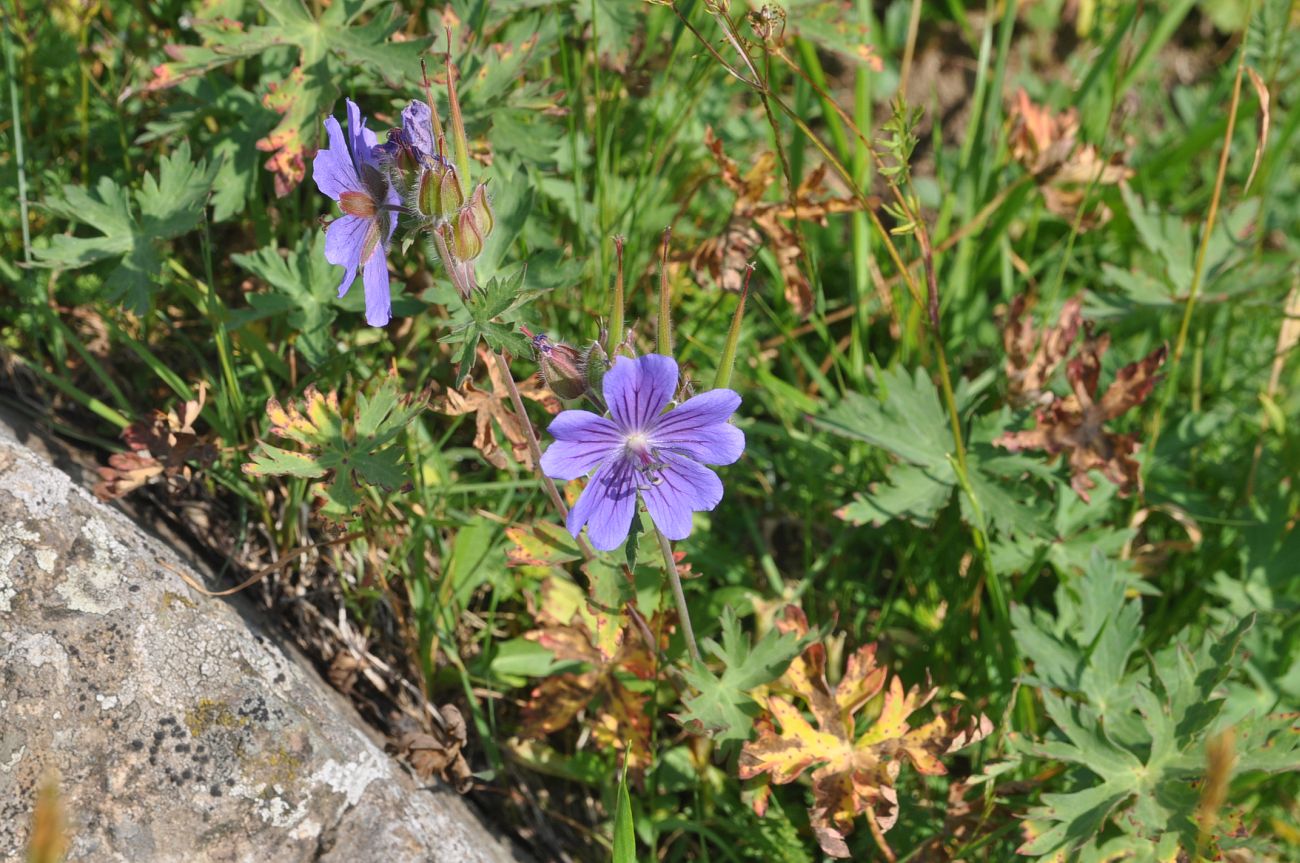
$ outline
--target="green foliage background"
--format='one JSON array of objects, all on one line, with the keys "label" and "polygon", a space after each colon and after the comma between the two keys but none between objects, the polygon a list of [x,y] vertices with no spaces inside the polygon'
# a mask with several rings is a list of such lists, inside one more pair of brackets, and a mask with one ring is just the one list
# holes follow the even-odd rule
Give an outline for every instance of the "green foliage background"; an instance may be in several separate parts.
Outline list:
[{"label": "green foliage background", "polygon": [[[0,399],[103,454],[122,450],[118,433],[150,407],[169,408],[211,387],[199,427],[222,440],[222,456],[190,491],[228,527],[233,565],[236,546],[283,552],[340,535],[312,510],[326,459],[281,482],[240,467],[268,455],[267,400],[297,401],[309,385],[340,398],[330,435],[314,440],[336,457],[364,424],[382,424],[381,483],[336,484],[327,511],[359,535],[283,575],[332,594],[371,642],[433,702],[459,701],[476,731],[470,760],[483,785],[510,785],[565,821],[548,834],[580,859],[628,858],[630,841],[666,860],[814,860],[806,784],[781,786],[761,819],[735,776],[735,754],[757,711],[752,692],[775,679],[795,647],[767,630],[776,605],[796,601],[848,651],[875,640],[891,670],[995,719],[996,734],[950,761],[950,777],[900,779],[901,821],[886,835],[899,860],[1011,860],[1016,850],[1053,859],[1204,859],[1237,846],[1261,859],[1300,859],[1295,719],[1278,716],[1300,708],[1299,369],[1286,308],[1300,286],[1298,9],[1294,2],[920,3],[915,55],[907,68],[911,2],[785,2],[785,63],[745,45],[771,92],[745,87],[719,60],[745,68],[709,3],[541,0],[332,0],[3,0],[4,75],[0,101]],[[578,724],[525,751],[513,746],[528,686],[565,668],[525,635],[545,575],[579,579],[571,547],[541,567],[507,567],[507,527],[554,520],[538,477],[518,465],[498,471],[473,448],[474,420],[396,405],[400,396],[486,378],[474,347],[509,348],[518,380],[536,371],[515,328],[520,320],[577,346],[597,338],[616,270],[613,235],[624,236],[630,320],[645,351],[654,346],[658,246],[665,225],[681,260],[727,227],[733,201],[704,142],[709,128],[744,170],[765,149],[780,153],[767,200],[779,201],[830,154],[864,190],[885,195],[884,178],[826,93],[881,147],[908,132],[910,190],[933,238],[943,341],[969,464],[959,464],[924,308],[907,295],[881,236],[862,213],[799,224],[814,309],[805,320],[788,303],[775,249],[761,246],[731,386],[743,394],[747,455],[723,473],[727,497],[681,546],[695,574],[686,591],[709,664],[685,669],[683,695],[660,680],[650,692],[655,760],[645,776],[623,780],[618,753],[594,746]],[[360,286],[336,300],[338,270],[325,264],[319,218],[330,210],[309,179],[321,121],[351,95],[382,130],[422,91],[419,58],[438,66],[448,20],[471,147],[486,165],[499,225],[478,272],[491,291],[464,308],[418,242],[397,241],[393,326],[365,327]],[[1033,426],[1032,411],[1007,403],[1000,315],[1022,294],[1037,297],[1036,321],[1051,324],[1065,299],[1083,296],[1086,318],[1112,338],[1101,380],[1165,343],[1178,347],[1152,397],[1114,424],[1138,436],[1144,488],[1126,498],[1105,480],[1083,501],[1060,462],[993,446],[1001,432]],[[1133,169],[1126,184],[1088,189],[1113,218],[1090,230],[1050,212],[1032,177],[1010,157],[1008,107],[1018,87],[1054,110],[1077,109],[1082,140]],[[672,278],[678,359],[696,380],[711,379],[737,301],[680,265]],[[1210,743],[1231,727],[1237,760],[1225,802],[1210,825],[1198,812]],[[1269,137],[1249,185],[1264,107],[1246,80],[1219,197],[1214,194],[1239,55],[1269,90]],[[953,842],[945,789],[970,781],[988,816]],[[602,583],[616,598],[659,602],[658,571],[640,565],[636,585]],[[887,122],[903,74],[921,125]],[[308,158],[301,184],[263,165],[298,148]],[[856,859],[885,859],[864,826],[851,836]],[[749,40],[748,5],[731,2],[730,17]],[[920,250],[906,229],[893,239],[908,260]],[[866,38],[882,65],[877,71],[858,50]],[[1212,200],[1220,206],[1212,236],[1203,237]],[[165,62],[172,87],[150,87]]]}]

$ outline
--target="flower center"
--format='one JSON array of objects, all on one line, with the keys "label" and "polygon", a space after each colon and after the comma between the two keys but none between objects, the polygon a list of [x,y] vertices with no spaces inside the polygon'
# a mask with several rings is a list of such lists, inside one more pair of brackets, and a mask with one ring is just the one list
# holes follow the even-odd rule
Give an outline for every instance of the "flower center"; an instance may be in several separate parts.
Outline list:
[{"label": "flower center", "polygon": [[369,194],[353,191],[341,192],[339,201],[340,207],[346,214],[364,218],[373,218],[377,210],[374,199]]},{"label": "flower center", "polygon": [[[664,481],[660,473],[665,466],[661,461],[657,460],[649,438],[645,432],[634,432],[625,437],[625,448],[627,452],[634,460],[636,472],[643,478],[637,481],[638,489],[646,490],[651,486],[658,485]],[[643,480],[649,485],[642,485]]]},{"label": "flower center", "polygon": [[643,464],[648,463],[650,459],[650,446],[648,436],[643,432],[634,432],[626,436],[625,445],[628,452],[638,457]]}]

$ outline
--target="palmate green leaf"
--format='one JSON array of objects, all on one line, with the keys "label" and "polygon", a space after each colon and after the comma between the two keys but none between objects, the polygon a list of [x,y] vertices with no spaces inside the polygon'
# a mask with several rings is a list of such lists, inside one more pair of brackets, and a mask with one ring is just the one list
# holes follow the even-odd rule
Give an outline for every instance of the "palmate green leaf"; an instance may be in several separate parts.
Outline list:
[{"label": "palmate green leaf", "polygon": [[[1192,648],[1186,635],[1151,657],[1141,653],[1140,603],[1128,598],[1128,575],[1096,554],[1087,572],[1058,589],[1056,615],[1013,608],[1013,634],[1023,656],[1034,664],[1030,681],[1041,688],[1044,707],[1054,726],[1046,740],[1014,743],[1019,751],[1070,765],[1063,793],[1047,793],[1028,814],[1029,839],[1020,850],[1027,855],[1077,854],[1080,859],[1107,859],[1102,851],[1121,847],[1134,849],[1134,860],[1165,860],[1154,849],[1191,852],[1198,841],[1195,814],[1200,797],[1198,786],[1206,771],[1208,741],[1234,722],[1224,715],[1225,683],[1241,666],[1240,645],[1254,622],[1248,616],[1226,632],[1205,632]],[[1249,716],[1235,723],[1238,741],[1235,772],[1300,770],[1300,736],[1287,718]]]},{"label": "palmate green leaf", "polygon": [[209,20],[195,18],[193,28],[200,38],[200,45],[169,45],[170,61],[155,68],[148,90],[170,87],[236,61],[263,55],[268,72],[263,79],[267,89],[263,101],[282,115],[278,124],[256,145],[271,156],[266,165],[275,173],[277,194],[285,195],[305,177],[305,156],[320,146],[322,131],[320,117],[331,112],[338,93],[336,82],[346,80],[349,67],[359,67],[381,76],[391,87],[413,82],[419,77],[419,60],[430,42],[429,37],[398,42],[389,39],[403,24],[402,16],[392,16],[392,5],[378,0],[341,0],[325,5],[317,18],[301,0],[260,0],[261,21],[254,23],[219,17]]},{"label": "palmate green leaf", "polygon": [[867,495],[859,495],[836,512],[839,517],[855,524],[871,524],[878,527],[896,519],[904,519],[920,526],[929,526],[950,499],[955,481],[946,482],[933,476],[923,467],[902,463],[892,470],[887,481],[872,486]]},{"label": "palmate green leaf", "polygon": [[269,246],[253,253],[232,255],[233,261],[268,284],[276,293],[246,295],[252,310],[232,318],[232,328],[269,316],[283,314],[290,332],[296,333],[295,344],[304,359],[316,367],[335,355],[330,327],[336,316],[334,301],[337,288],[337,278],[324,256],[324,232],[318,231],[301,237],[294,250],[283,256],[275,246]]},{"label": "palmate green leaf", "polygon": [[109,178],[102,176],[93,193],[82,187],[65,186],[60,197],[45,202],[53,214],[92,227],[100,234],[89,237],[55,235],[48,248],[33,250],[41,266],[75,269],[115,258],[121,259],[104,284],[109,302],[125,301],[126,308],[143,315],[149,308],[153,286],[162,266],[160,244],[192,230],[200,223],[217,168],[202,160],[193,162],[188,141],[182,141],[174,152],[162,158],[158,175],[146,175],[141,188],[134,195]]},{"label": "palmate green leaf", "polygon": [[1121,726],[1132,705],[1133,673],[1128,670],[1129,660],[1138,649],[1142,635],[1140,602],[1126,598],[1133,575],[1111,561],[1095,553],[1083,576],[1063,582],[1056,592],[1056,615],[1018,605],[1011,609],[1013,636],[1022,655],[1034,663],[1030,682],[1047,689],[1059,690],[1079,695],[1096,715],[1096,720]]},{"label": "palmate green leaf", "polygon": [[[1109,483],[1100,484],[1090,495],[1090,501],[1083,501],[1066,483],[1057,483],[1054,514],[1044,535],[1000,538],[992,548],[995,566],[1002,572],[1024,572],[1036,560],[1049,562],[1063,576],[1075,574],[1089,567],[1094,551],[1106,558],[1115,559],[1137,531],[1131,527],[1111,525],[1112,504],[1117,494],[1115,486]],[[1130,588],[1149,593],[1153,588],[1143,584],[1130,583]]]},{"label": "palmate green leaf", "polygon": [[462,300],[462,308],[457,312],[451,331],[439,340],[443,343],[463,344],[458,363],[458,370],[455,384],[458,388],[472,371],[480,339],[493,351],[520,354],[528,350],[530,341],[519,332],[517,310],[538,293],[523,290],[525,268],[521,267],[507,276],[492,279],[466,301]]},{"label": "palmate green leaf", "polygon": [[894,469],[886,483],[843,509],[845,519],[859,523],[868,522],[879,525],[892,518],[905,518],[921,526],[928,526],[949,501],[957,478],[949,457],[953,443],[946,416],[933,383],[922,368],[910,374],[906,369],[896,367],[880,371],[876,399],[851,392],[813,421],[817,426],[841,436],[864,441],[892,453],[908,466]]},{"label": "palmate green leaf", "polygon": [[744,634],[734,611],[728,606],[721,616],[721,643],[707,638],[700,641],[703,648],[724,664],[723,672],[719,677],[700,662],[683,672],[684,678],[698,693],[683,697],[684,711],[676,718],[695,733],[709,733],[719,742],[747,740],[759,707],[747,693],[751,689],[777,679],[805,645],[795,633],[781,633],[773,629],[755,644]]},{"label": "palmate green leaf", "polygon": [[243,212],[248,202],[257,191],[264,156],[255,145],[275,126],[280,116],[249,90],[239,86],[226,75],[213,75],[182,83],[163,107],[161,117],[145,124],[146,132],[135,139],[138,144],[189,137],[211,162],[219,166],[212,187],[211,202],[213,222],[224,222]]},{"label": "palmate green leaf", "polygon": [[337,520],[347,517],[363,502],[362,492],[370,486],[392,491],[409,479],[400,448],[391,445],[404,428],[424,409],[428,393],[404,394],[396,374],[388,374],[368,393],[359,393],[353,415],[345,420],[336,393],[324,395],[310,386],[299,404],[290,403],[287,409],[273,399],[267,402],[272,434],[299,444],[299,451],[260,442],[252,454],[252,461],[242,466],[245,473],[254,476],[285,475],[315,479],[330,477],[315,489],[324,502],[322,513]]},{"label": "palmate green leaf", "polygon": [[[904,519],[924,528],[932,524],[939,513],[947,506],[958,483],[950,424],[936,387],[922,368],[910,373],[898,366],[878,373],[876,399],[851,392],[813,420],[818,427],[839,435],[868,442],[895,455],[901,463],[892,468],[884,481],[859,494],[836,513],[851,523],[881,525],[895,519]],[[1043,533],[1038,505],[1014,498],[999,477],[1018,479],[1020,474],[1038,472],[1039,466],[1028,458],[1008,458],[1006,453],[985,446],[968,448],[967,461],[970,490],[980,502],[979,518],[967,495],[962,495],[962,510],[965,520],[1021,537]],[[974,398],[983,382],[960,387],[957,396],[959,408]]]}]

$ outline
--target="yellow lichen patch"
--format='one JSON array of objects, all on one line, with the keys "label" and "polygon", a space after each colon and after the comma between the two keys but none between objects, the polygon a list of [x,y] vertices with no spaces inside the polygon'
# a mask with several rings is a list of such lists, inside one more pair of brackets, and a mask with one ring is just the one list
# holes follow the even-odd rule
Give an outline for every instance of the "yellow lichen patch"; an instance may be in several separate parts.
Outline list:
[{"label": "yellow lichen patch", "polygon": [[193,609],[198,606],[194,601],[183,595],[170,591],[165,591],[161,600],[161,610],[166,611],[172,610],[175,605],[181,605],[189,609]]},{"label": "yellow lichen patch", "polygon": [[249,718],[239,716],[232,712],[226,703],[205,698],[198,702],[195,708],[185,714],[185,723],[192,737],[198,737],[213,728],[233,729],[245,727],[249,724]]},{"label": "yellow lichen patch", "polygon": [[258,782],[263,782],[270,786],[278,785],[287,786],[296,781],[304,761],[281,746],[273,752],[261,754],[246,760],[244,766],[246,772]]}]

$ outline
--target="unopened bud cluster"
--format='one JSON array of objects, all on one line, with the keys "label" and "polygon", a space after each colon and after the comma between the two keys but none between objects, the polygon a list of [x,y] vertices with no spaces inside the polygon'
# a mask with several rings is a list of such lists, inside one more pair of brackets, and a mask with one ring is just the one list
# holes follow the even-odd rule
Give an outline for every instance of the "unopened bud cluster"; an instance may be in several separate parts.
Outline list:
[{"label": "unopened bud cluster", "polygon": [[558,397],[565,400],[575,400],[585,396],[598,398],[604,374],[609,366],[608,357],[599,342],[593,342],[583,352],[566,343],[553,341],[545,334],[532,335],[532,341],[543,380]]},{"label": "unopened bud cluster", "polygon": [[[455,164],[438,152],[423,152],[411,143],[413,135],[399,127],[390,133],[388,143],[379,149],[386,158],[390,175],[396,187],[405,190],[405,208],[415,219],[422,230],[440,233],[449,252],[460,262],[474,261],[481,254],[496,222],[485,183],[477,184],[467,197],[464,191],[465,185]],[[435,145],[440,151],[444,143],[439,138]]]}]

